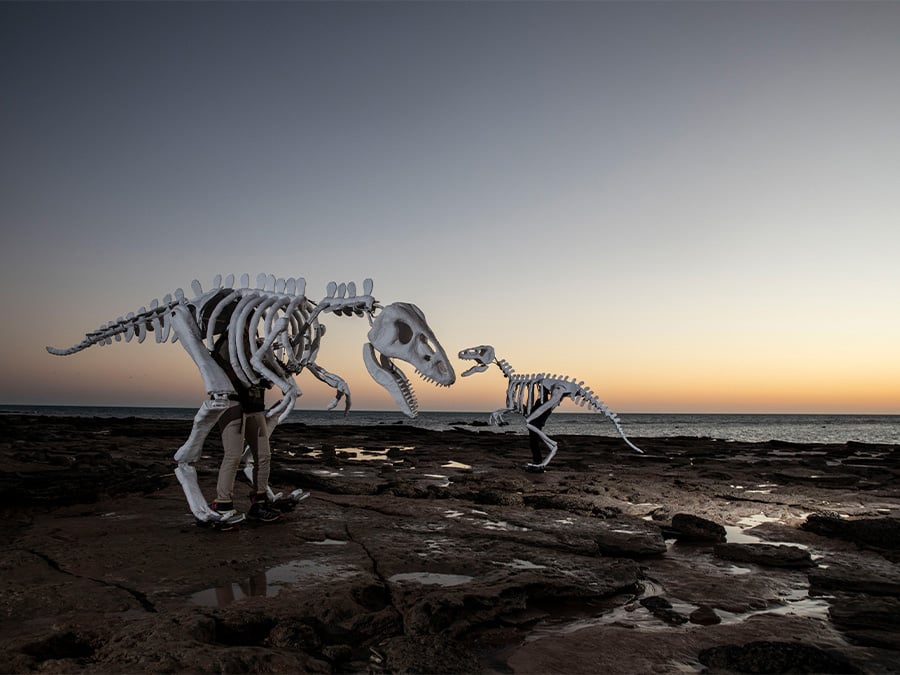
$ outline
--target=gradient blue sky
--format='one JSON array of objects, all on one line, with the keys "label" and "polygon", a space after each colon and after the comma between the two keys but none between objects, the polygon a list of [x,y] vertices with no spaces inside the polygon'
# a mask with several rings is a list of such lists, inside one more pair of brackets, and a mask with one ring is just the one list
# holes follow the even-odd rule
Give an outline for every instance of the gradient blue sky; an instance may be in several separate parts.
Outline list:
[{"label": "gradient blue sky", "polygon": [[[49,356],[44,345],[69,346],[88,331],[198,278],[206,287],[217,272],[305,276],[311,296],[323,295],[327,282],[372,279],[380,302],[413,301],[423,309],[448,352],[488,342],[520,372],[549,371],[583,378],[617,411],[900,412],[900,38],[900,2],[651,2],[31,3],[0,3],[0,191],[0,288],[5,318],[0,357],[0,403],[195,405],[205,396],[198,373],[178,345],[119,344],[63,358]],[[389,396],[370,382],[359,355],[367,327],[360,320],[331,318],[320,362],[348,379],[360,409],[393,409]],[[423,410],[479,410],[502,406],[504,383],[497,369],[443,389],[417,385]],[[331,391],[302,374],[299,407],[321,408]]]}]

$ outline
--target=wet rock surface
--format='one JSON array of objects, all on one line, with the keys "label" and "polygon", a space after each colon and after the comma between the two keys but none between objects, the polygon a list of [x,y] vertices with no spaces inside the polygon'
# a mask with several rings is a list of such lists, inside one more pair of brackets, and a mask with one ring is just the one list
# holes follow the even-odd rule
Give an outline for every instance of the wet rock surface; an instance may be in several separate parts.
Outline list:
[{"label": "wet rock surface", "polygon": [[814,566],[811,555],[808,550],[794,546],[756,543],[742,544],[735,543],[731,544],[719,544],[713,549],[714,555],[722,559],[740,562],[749,562],[765,566],[784,567],[789,568]]},{"label": "wet rock surface", "polygon": [[[173,471],[172,455],[190,432],[189,422],[0,415],[0,504],[5,522],[0,574],[0,657],[9,672],[274,672],[471,673],[900,672],[900,549],[896,535],[900,514],[900,451],[897,446],[732,443],[700,438],[636,439],[647,455],[636,455],[614,437],[558,436],[561,450],[543,475],[527,473],[528,439],[462,420],[454,431],[431,432],[400,424],[365,427],[284,425],[275,430],[272,484],[278,489],[306,488],[312,494],[281,522],[222,532],[196,527]],[[209,440],[198,466],[201,486],[211,499],[221,451],[217,438]],[[237,506],[247,509],[246,486],[238,484]]]}]

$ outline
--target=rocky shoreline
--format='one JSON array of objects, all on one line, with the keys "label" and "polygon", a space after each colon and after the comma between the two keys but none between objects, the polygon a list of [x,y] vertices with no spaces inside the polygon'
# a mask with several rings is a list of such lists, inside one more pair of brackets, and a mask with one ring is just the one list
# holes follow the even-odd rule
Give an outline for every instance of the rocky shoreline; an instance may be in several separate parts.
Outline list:
[{"label": "rocky shoreline", "polygon": [[[196,527],[173,472],[172,454],[189,434],[189,421],[2,415],[0,502],[5,522],[0,603],[0,655],[8,672],[739,673],[900,673],[900,450],[897,445],[741,443],[687,437],[634,439],[647,453],[639,456],[614,437],[558,436],[560,451],[545,474],[524,472],[529,453],[525,436],[482,431],[469,419],[442,433],[399,424],[368,427],[286,424],[274,431],[273,485],[278,489],[301,487],[312,493],[282,523],[222,532]],[[221,450],[216,439],[209,441],[198,468],[202,486],[210,495]]]}]

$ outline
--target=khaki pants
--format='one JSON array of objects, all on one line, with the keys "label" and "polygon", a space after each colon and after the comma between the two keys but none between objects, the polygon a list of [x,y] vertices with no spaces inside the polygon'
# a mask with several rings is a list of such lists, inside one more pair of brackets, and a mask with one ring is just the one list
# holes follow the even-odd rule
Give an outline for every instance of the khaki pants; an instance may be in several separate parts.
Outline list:
[{"label": "khaki pants", "polygon": [[249,445],[254,461],[254,474],[253,487],[256,492],[265,492],[268,485],[271,462],[271,454],[268,436],[268,429],[265,412],[242,414],[240,405],[236,404],[225,412],[219,422],[224,450],[224,455],[218,475],[216,500],[222,502],[232,502],[235,478],[245,446]]}]

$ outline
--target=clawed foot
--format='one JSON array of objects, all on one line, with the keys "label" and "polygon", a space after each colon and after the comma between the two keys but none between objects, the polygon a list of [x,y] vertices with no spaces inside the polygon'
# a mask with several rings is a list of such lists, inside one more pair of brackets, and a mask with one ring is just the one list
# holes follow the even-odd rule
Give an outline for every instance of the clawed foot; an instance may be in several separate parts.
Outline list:
[{"label": "clawed foot", "polygon": [[236,513],[238,514],[223,518],[206,520],[194,519],[198,527],[211,529],[217,531],[230,531],[238,528],[240,524],[246,520],[245,514]]},{"label": "clawed foot", "polygon": [[526,471],[533,473],[545,473],[545,468],[543,465],[539,464],[528,463],[526,466]]},{"label": "clawed foot", "polygon": [[275,496],[270,505],[272,508],[284,512],[292,511],[301,501],[309,497],[310,493],[301,489],[297,489],[285,496],[280,493]]}]

